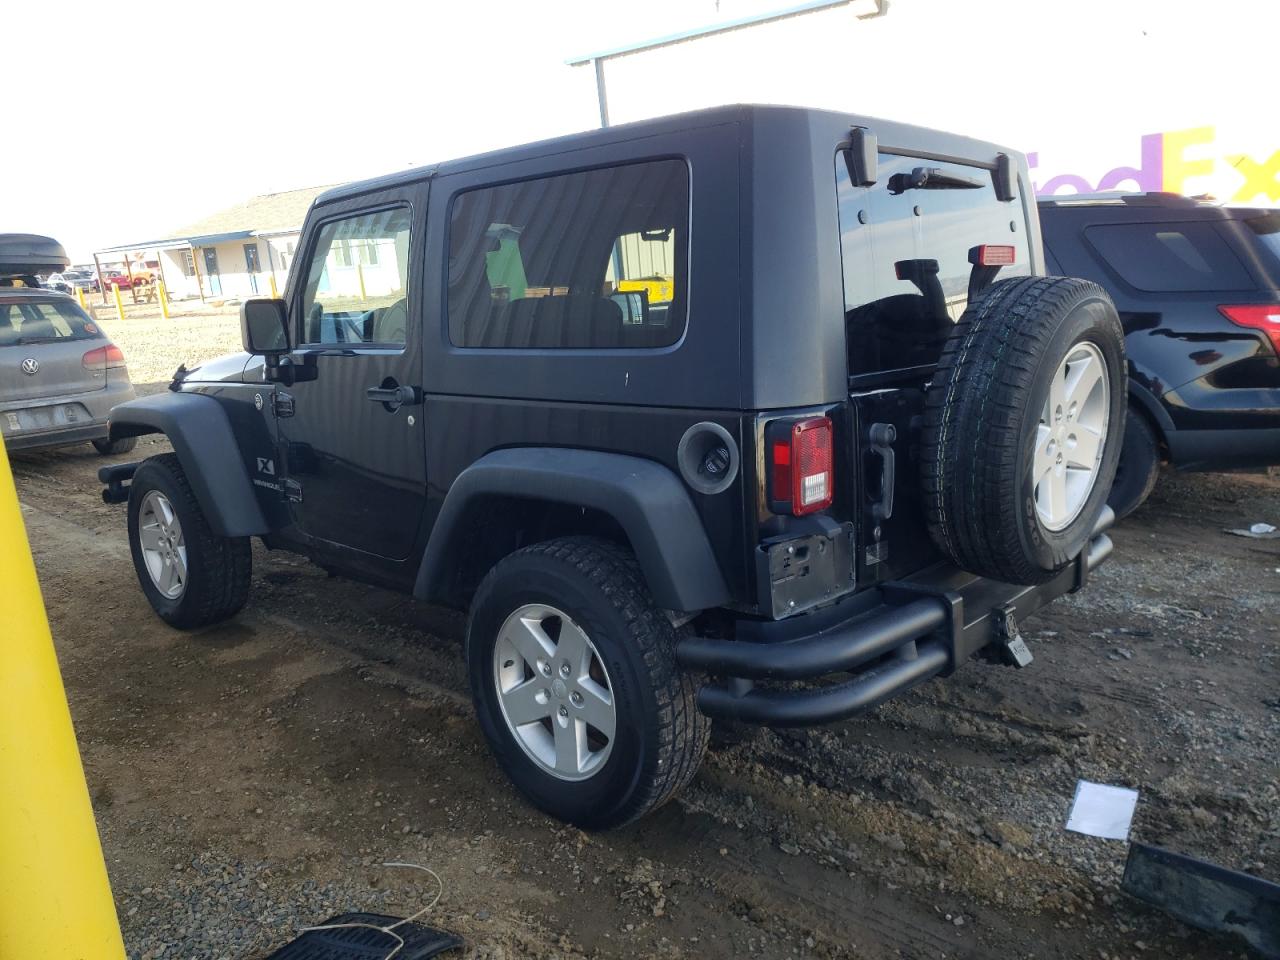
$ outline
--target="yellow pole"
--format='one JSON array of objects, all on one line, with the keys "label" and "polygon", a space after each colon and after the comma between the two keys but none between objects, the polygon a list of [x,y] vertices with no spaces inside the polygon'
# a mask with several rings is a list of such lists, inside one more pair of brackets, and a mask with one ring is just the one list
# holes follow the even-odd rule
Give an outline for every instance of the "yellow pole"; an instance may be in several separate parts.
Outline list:
[{"label": "yellow pole", "polygon": [[166,287],[162,278],[156,278],[156,290],[162,316],[165,320],[170,318]]},{"label": "yellow pole", "polygon": [[5,585],[5,601],[0,610],[0,633],[4,638],[4,668],[0,672],[0,811],[0,956],[28,960],[63,960],[69,958],[124,960],[125,953],[71,719],[7,456],[0,442],[0,560],[0,582]]},{"label": "yellow pole", "polygon": [[112,284],[118,318],[123,322],[125,318],[124,311],[119,284]]},{"label": "yellow pole", "polygon": [[85,299],[83,288],[77,285],[75,288],[78,301],[82,309],[87,312],[87,308],[86,297]]},{"label": "yellow pole", "polygon": [[367,295],[362,265],[357,262],[357,272],[360,294],[362,302],[367,302]]},{"label": "yellow pole", "polygon": [[274,273],[269,275],[269,286],[272,299],[278,299],[279,295],[275,278]]}]

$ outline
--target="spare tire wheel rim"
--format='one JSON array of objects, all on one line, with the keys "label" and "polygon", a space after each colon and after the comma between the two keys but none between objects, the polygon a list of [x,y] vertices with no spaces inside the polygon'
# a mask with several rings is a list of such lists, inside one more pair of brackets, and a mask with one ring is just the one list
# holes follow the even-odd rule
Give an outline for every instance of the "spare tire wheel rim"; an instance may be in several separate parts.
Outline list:
[{"label": "spare tire wheel rim", "polygon": [[166,599],[175,600],[182,596],[187,582],[187,550],[181,525],[171,501],[159,490],[150,490],[144,496],[140,506],[137,525],[139,542],[145,566],[155,589]]},{"label": "spare tire wheel rim", "polygon": [[584,630],[560,609],[544,604],[525,604],[509,615],[501,627],[494,647],[493,674],[498,703],[509,732],[527,756],[543,771],[562,781],[583,781],[601,771],[612,750],[616,728],[616,709],[610,679],[600,654]]},{"label": "spare tire wheel rim", "polygon": [[1098,347],[1091,341],[1079,341],[1070,348],[1054,374],[1035,434],[1032,479],[1036,511],[1041,524],[1050,531],[1062,531],[1078,518],[1095,487],[1106,440],[1110,412],[1109,379],[1106,361]]}]

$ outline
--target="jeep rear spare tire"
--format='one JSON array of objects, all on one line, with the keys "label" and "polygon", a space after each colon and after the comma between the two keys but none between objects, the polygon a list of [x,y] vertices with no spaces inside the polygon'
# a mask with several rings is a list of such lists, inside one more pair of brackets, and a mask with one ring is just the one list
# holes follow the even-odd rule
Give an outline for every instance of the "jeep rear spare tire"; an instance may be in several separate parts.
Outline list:
[{"label": "jeep rear spare tire", "polygon": [[980,575],[1015,584],[1041,584],[1063,569],[1087,544],[1112,486],[1124,431],[1126,377],[1122,327],[1109,296],[1095,284],[1074,278],[1030,277],[998,281],[972,301],[947,342],[927,395],[921,462],[927,523],[933,540],[958,566]]}]

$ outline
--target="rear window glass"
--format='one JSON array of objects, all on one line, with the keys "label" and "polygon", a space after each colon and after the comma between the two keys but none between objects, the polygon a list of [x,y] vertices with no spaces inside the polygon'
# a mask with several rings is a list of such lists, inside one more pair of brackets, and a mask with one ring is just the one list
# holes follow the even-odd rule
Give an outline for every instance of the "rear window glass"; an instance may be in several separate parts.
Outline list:
[{"label": "rear window glass", "polygon": [[[999,278],[1030,274],[1030,264],[1022,202],[1001,202],[996,196],[990,171],[983,168],[881,153],[878,158],[877,183],[865,189],[853,186],[843,151],[837,153],[835,162],[850,375],[935,364],[955,324],[967,306],[971,248],[985,244],[1014,246],[1015,261],[1000,270]],[[915,169],[927,169],[935,188],[910,186]]]},{"label": "rear window glass", "polygon": [[1247,225],[1274,257],[1280,258],[1280,213],[1275,213],[1249,219],[1245,221]]},{"label": "rear window glass", "polygon": [[70,340],[94,339],[100,336],[98,328],[76,304],[60,301],[0,302],[0,347]]},{"label": "rear window glass", "polygon": [[1241,262],[1211,223],[1204,222],[1096,225],[1085,230],[1087,240],[1122,280],[1138,290],[1154,292],[1249,290],[1256,286]]},{"label": "rear window glass", "polygon": [[462,347],[563,349],[655,348],[676,343],[686,325],[687,253],[689,221],[689,174],[683,160],[661,160],[556,176],[479,189],[460,194],[452,206],[449,240],[448,320],[451,342]]}]

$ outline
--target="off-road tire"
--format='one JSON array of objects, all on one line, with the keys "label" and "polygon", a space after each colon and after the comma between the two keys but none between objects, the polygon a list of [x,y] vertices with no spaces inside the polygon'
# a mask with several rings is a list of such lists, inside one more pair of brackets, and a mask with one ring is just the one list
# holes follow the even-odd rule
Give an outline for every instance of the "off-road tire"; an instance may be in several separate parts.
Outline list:
[{"label": "off-road tire", "polygon": [[114,440],[104,439],[96,439],[92,441],[93,446],[100,455],[107,456],[123,454],[132,451],[137,445],[137,437],[128,437]]},{"label": "off-road tire", "polygon": [[1129,516],[1143,504],[1152,492],[1159,478],[1162,458],[1160,442],[1144,414],[1131,410],[1127,418],[1122,448],[1114,482],[1107,500],[1118,520]]},{"label": "off-road tire", "polygon": [[[535,806],[554,817],[588,829],[613,828],[637,819],[666,802],[694,777],[706,749],[711,722],[697,711],[695,677],[680,668],[674,655],[678,632],[665,612],[655,606],[633,554],[615,544],[593,537],[567,537],[532,545],[507,556],[486,575],[473,600],[466,635],[466,660],[479,723],[500,767]],[[502,625],[512,612],[529,603],[549,604],[563,611],[588,634],[609,674],[617,716],[615,741],[601,769],[587,779],[569,782],[550,775],[531,760],[517,742],[501,712],[493,671],[494,648]]]},{"label": "off-road tire", "polygon": [[[970,303],[948,340],[927,393],[920,459],[926,521],[932,540],[958,566],[979,575],[1014,584],[1032,585],[1046,582],[1073,560],[1087,544],[1110,490],[1120,452],[1127,398],[1123,331],[1110,297],[1096,284],[1070,277],[1023,277],[996,282]],[[1068,352],[1086,340],[1098,349],[1106,367],[1108,391],[1107,430],[1093,485],[1075,518],[1060,531],[1047,528],[1037,514],[1032,473],[1036,432],[1052,381]]]},{"label": "off-road tire", "polygon": [[[251,577],[251,547],[248,537],[227,538],[213,534],[176,455],[170,453],[147,458],[136,470],[129,488],[128,515],[129,542],[136,573],[143,591],[154,610],[167,624],[182,629],[194,629],[223,621],[237,613],[247,601]],[[143,496],[152,489],[162,493],[171,503],[181,526],[187,552],[187,582],[182,594],[175,599],[168,599],[156,589],[145,566],[139,534],[139,513]]]}]

